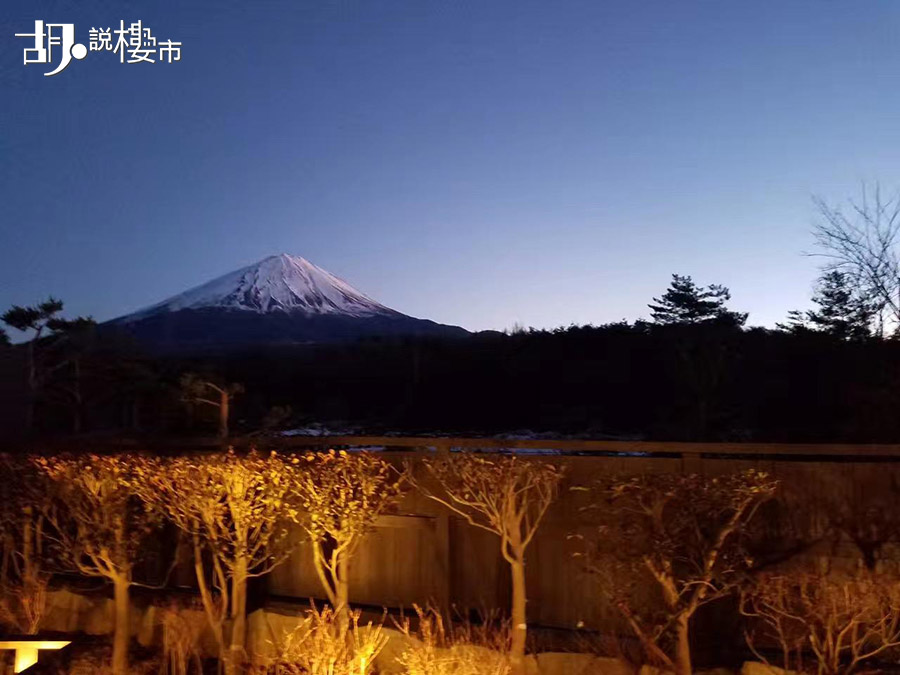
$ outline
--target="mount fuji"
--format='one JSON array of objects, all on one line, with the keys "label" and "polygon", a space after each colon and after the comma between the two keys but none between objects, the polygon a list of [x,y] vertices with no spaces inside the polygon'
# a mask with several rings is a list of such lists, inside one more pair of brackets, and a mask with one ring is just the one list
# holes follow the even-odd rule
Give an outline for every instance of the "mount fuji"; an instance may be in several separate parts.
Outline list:
[{"label": "mount fuji", "polygon": [[131,314],[113,320],[108,324],[131,334],[147,346],[166,350],[215,349],[258,346],[354,341],[362,338],[381,336],[463,336],[469,334],[465,329],[408,316],[379,303],[332,274],[301,257],[282,254],[268,257],[256,263],[229,273]]}]

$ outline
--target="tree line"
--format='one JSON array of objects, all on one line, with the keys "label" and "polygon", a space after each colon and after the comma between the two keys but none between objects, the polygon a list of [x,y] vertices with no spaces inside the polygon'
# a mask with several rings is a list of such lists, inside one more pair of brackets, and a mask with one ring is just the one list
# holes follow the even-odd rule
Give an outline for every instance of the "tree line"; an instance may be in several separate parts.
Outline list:
[{"label": "tree line", "polygon": [[897,333],[900,322],[900,258],[898,254],[898,202],[874,190],[843,209],[820,201],[815,236],[824,265],[811,299],[812,308],[793,311],[774,328],[748,327],[748,314],[731,307],[731,290],[719,284],[701,285],[686,275],[674,274],[669,287],[648,303],[649,319],[544,330],[487,331],[462,339],[371,339],[350,345],[282,346],[222,354],[158,356],[88,318],[61,320],[62,303],[53,298],[34,306],[11,308],[1,320],[30,337],[24,344],[0,349],[2,427],[44,433],[118,432],[136,434],[257,433],[318,423],[330,428],[419,432],[494,433],[522,430],[611,437],[675,440],[896,442],[900,437],[900,423],[893,412],[898,404],[900,368]]}]

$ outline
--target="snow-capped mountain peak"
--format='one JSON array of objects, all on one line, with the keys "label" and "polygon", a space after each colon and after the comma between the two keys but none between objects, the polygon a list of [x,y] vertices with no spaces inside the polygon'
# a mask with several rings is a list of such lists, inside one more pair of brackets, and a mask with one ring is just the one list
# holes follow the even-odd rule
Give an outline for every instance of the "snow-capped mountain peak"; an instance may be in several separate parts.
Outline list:
[{"label": "snow-capped mountain peak", "polygon": [[254,264],[224,275],[124,318],[128,322],[167,312],[213,308],[245,311],[263,314],[277,312],[311,315],[342,315],[356,317],[391,314],[395,312],[365,295],[337,277],[299,256],[281,254],[268,257]]}]

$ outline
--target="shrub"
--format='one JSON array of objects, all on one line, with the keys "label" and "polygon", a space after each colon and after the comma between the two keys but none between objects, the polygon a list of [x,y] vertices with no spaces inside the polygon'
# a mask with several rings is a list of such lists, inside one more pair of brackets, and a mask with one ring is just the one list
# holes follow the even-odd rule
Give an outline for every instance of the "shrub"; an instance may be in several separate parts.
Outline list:
[{"label": "shrub", "polygon": [[201,629],[197,624],[186,619],[182,608],[175,602],[160,608],[160,623],[162,627],[162,665],[161,672],[165,675],[187,675],[191,670],[192,663],[194,672],[200,675],[203,671],[202,662],[199,646],[201,635]]},{"label": "shrub", "polygon": [[761,660],[766,660],[757,647],[760,638],[779,647],[781,665],[784,669],[800,671],[814,670],[821,675],[848,675],[863,663],[900,644],[900,583],[896,577],[866,573],[847,574],[836,572],[824,573],[799,570],[794,572],[779,574],[771,573],[759,576],[751,588],[742,593],[741,614],[754,620],[754,626],[745,633],[748,645]]},{"label": "shrub", "polygon": [[507,652],[510,640],[509,626],[488,621],[477,627],[466,621],[455,626],[445,621],[439,612],[433,609],[423,609],[417,606],[418,630],[413,634],[408,618],[402,621],[398,628],[408,637],[415,638],[413,645],[401,654],[397,661],[405,668],[406,675],[508,675],[512,670]]},{"label": "shrub", "polygon": [[13,633],[36,634],[47,610],[47,592],[50,575],[46,569],[44,557],[47,545],[45,528],[46,520],[41,507],[47,502],[48,485],[34,463],[26,457],[18,456],[0,455],[0,557],[0,623]]},{"label": "shrub", "polygon": [[[643,647],[649,661],[658,663],[680,675],[693,673],[690,640],[690,621],[701,606],[732,592],[751,563],[742,545],[748,525],[759,506],[773,495],[777,484],[764,473],[753,470],[724,476],[657,474],[608,479],[599,485],[602,500],[589,508],[599,511],[602,522],[595,545],[588,552],[588,569],[601,579]],[[649,587],[655,589],[661,597],[657,611],[639,612],[639,599]]]},{"label": "shrub", "polygon": [[359,626],[360,613],[356,611],[338,612],[328,606],[319,611],[314,605],[308,612],[306,621],[283,637],[275,646],[277,655],[255,669],[257,675],[368,675],[374,671],[374,660],[387,641],[380,624],[370,623],[363,627]]}]

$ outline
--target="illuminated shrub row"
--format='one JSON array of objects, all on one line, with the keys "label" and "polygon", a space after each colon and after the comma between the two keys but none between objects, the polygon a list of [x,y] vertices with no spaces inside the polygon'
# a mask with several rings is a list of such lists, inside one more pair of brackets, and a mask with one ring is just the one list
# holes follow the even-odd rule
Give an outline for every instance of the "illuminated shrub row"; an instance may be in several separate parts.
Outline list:
[{"label": "illuminated shrub row", "polygon": [[165,459],[134,454],[6,458],[2,523],[4,527],[3,605],[8,624],[32,633],[38,628],[50,569],[63,569],[108,580],[114,587],[116,617],[111,670],[118,675],[128,673],[129,589],[135,582],[133,572],[148,535],[166,520],[178,528],[190,543],[201,602],[227,674],[237,672],[248,659],[245,653],[248,579],[266,574],[287,557],[298,541],[289,535],[289,525],[300,525],[316,551],[316,567],[335,612],[347,615],[346,571],[354,549],[379,516],[395,505],[404,492],[404,475],[372,454],[335,452],[300,455],[228,453]]},{"label": "illuminated shrub row", "polygon": [[[135,454],[5,458],[3,488],[4,561],[2,568],[4,621],[24,632],[36,632],[44,611],[49,570],[64,569],[109,581],[114,589],[116,615],[112,662],[113,673],[128,673],[129,589],[134,583],[134,569],[148,535],[166,521],[178,528],[190,543],[201,603],[226,673],[236,673],[245,663],[248,579],[264,575],[286,559],[298,542],[288,528],[298,525],[311,545],[315,570],[332,608],[325,613],[313,613],[314,632],[294,639],[293,652],[301,645],[322,643],[322,626],[336,626],[341,638],[358,632],[348,605],[349,567],[355,550],[379,517],[394,508],[411,484],[407,474],[370,453],[242,454],[231,452],[164,459]],[[500,535],[501,551],[513,569],[513,636],[510,651],[514,669],[521,663],[526,643],[524,553],[555,493],[562,472],[551,465],[530,464],[511,458],[495,460],[472,456],[453,456],[426,464],[437,488],[427,492],[473,524]]]},{"label": "illuminated shrub row", "polygon": [[[450,453],[401,470],[369,452],[243,453],[228,452],[161,459],[137,454],[4,458],[0,500],[3,554],[0,566],[0,621],[15,632],[36,633],[45,609],[50,573],[64,570],[108,581],[114,589],[115,625],[110,670],[118,675],[129,672],[129,589],[136,583],[134,572],[151,534],[166,523],[180,531],[191,550],[199,600],[225,672],[367,675],[387,638],[380,625],[359,625],[359,614],[349,608],[349,571],[356,549],[381,516],[394,509],[409,489],[417,489],[475,527],[496,534],[500,553],[510,567],[512,588],[509,621],[504,630],[479,632],[446,623],[437,609],[419,610],[415,632],[408,621],[398,624],[412,645],[396,659],[409,675],[501,675],[525,672],[526,626],[525,553],[561,486],[565,471],[550,461],[473,453]],[[700,607],[726,596],[738,598],[750,650],[788,669],[847,674],[861,663],[890,653],[900,640],[900,586],[896,577],[866,569],[843,572],[804,565],[788,568],[772,564],[773,548],[757,512],[776,495],[777,484],[764,472],[748,471],[729,475],[657,474],[608,478],[594,485],[569,488],[585,494],[586,513],[598,525],[593,535],[583,537],[582,562],[641,646],[641,660],[683,675],[693,673],[691,623]],[[298,544],[297,529],[310,547],[314,569],[330,606],[311,610],[306,622],[277,642],[275,654],[262,662],[246,652],[248,580],[266,574],[283,562]],[[186,673],[201,667],[195,640],[175,611],[164,611],[163,655],[168,673]],[[652,588],[660,601],[650,608],[640,602]]]}]

